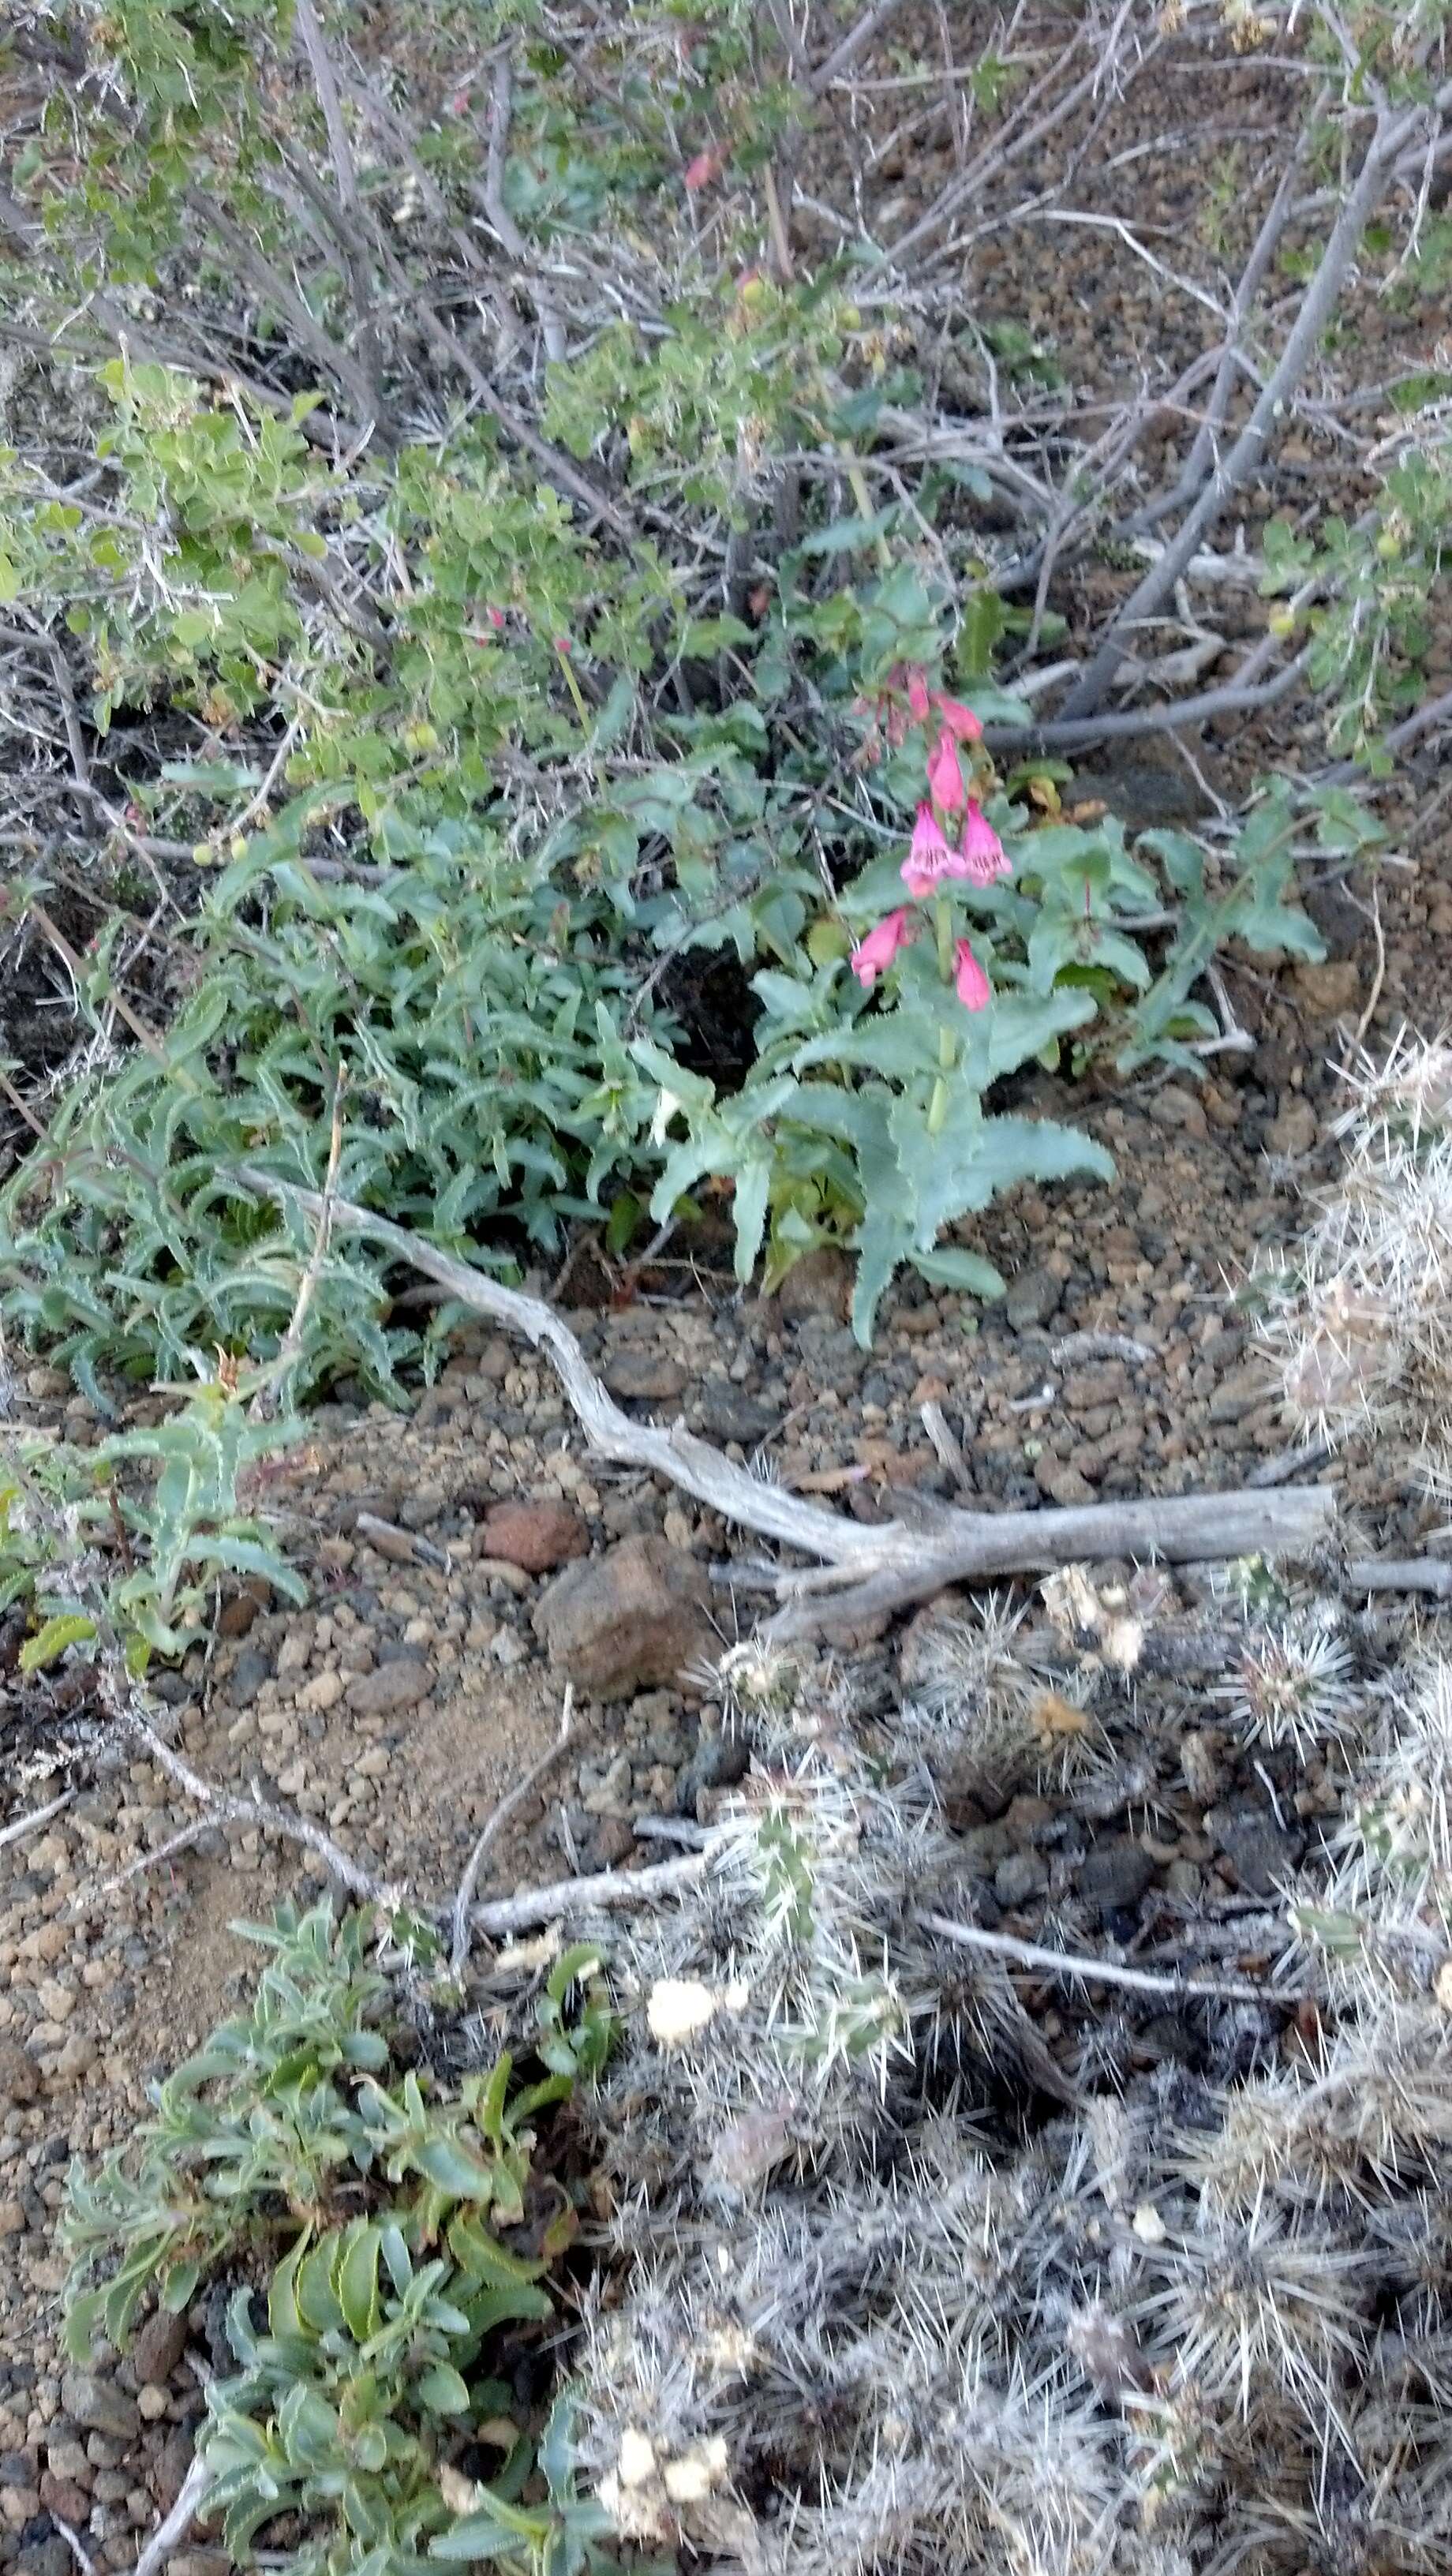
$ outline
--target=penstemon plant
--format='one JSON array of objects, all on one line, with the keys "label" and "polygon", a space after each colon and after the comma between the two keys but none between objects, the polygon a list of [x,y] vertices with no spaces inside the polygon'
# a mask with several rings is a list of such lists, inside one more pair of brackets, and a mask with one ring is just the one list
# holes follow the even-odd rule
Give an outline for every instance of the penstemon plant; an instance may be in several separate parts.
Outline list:
[{"label": "penstemon plant", "polygon": [[[18,603],[20,650],[67,677],[98,929],[63,951],[85,1037],[43,1137],[0,1188],[0,1318],[66,1362],[102,1405],[115,1375],[174,1377],[191,1347],[266,1362],[286,1331],[313,1246],[295,1206],[260,1205],[237,1166],[319,1190],[342,1103],[337,1193],[499,1269],[557,1255],[570,1222],[598,1221],[607,1255],[627,1250],[645,1199],[662,1222],[707,1178],[732,1205],[737,1273],[773,1285],[815,1243],[854,1253],[861,1338],[903,1264],[969,1294],[996,1294],[998,1274],[954,1229],[1015,1183],[1109,1174],[1100,1144],[1003,1097],[1025,1067],[1194,1058],[1218,1031],[1191,989],[1221,938],[1314,954],[1283,849],[1245,846],[1229,893],[1198,846],[1161,854],[1061,817],[1051,763],[992,764],[1027,712],[990,679],[994,650],[1032,622],[995,591],[972,518],[994,481],[970,463],[904,475],[890,457],[901,406],[922,398],[913,345],[856,296],[851,262],[763,261],[748,197],[804,112],[797,73],[759,12],[713,0],[691,33],[637,5],[624,18],[641,54],[622,91],[612,28],[555,43],[548,10],[494,7],[488,221],[541,325],[545,358],[515,402],[482,373],[462,316],[479,309],[475,40],[446,9],[412,31],[444,104],[425,134],[361,55],[347,10],[118,4],[21,12],[78,67],[16,165],[17,208],[37,214],[26,288],[49,317],[61,390],[83,416],[93,478],[0,454],[0,589]],[[299,1393],[350,1371],[387,1398],[438,1360],[452,1317],[415,1329],[395,1311],[386,1263],[338,1227],[294,1360]],[[44,842],[0,899],[7,936],[56,943],[56,850]],[[690,1021],[691,961],[717,955],[735,979],[741,1046],[727,1061]],[[562,319],[550,282],[588,238],[632,291]],[[158,865],[168,887],[166,947],[142,1012],[129,924]],[[1171,909],[1180,925],[1155,965],[1132,921]],[[149,327],[164,303],[200,325],[179,355]],[[212,326],[255,372],[204,364]],[[103,359],[69,324],[83,308],[111,335]]]}]

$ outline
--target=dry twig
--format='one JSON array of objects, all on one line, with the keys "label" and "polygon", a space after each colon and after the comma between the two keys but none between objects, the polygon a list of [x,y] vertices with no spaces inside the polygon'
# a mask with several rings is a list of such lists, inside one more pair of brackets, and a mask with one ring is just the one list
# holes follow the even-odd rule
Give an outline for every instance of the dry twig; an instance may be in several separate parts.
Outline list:
[{"label": "dry twig", "polygon": [[[339,1199],[333,1221],[371,1236],[472,1310],[488,1314],[546,1352],[592,1446],[600,1455],[654,1471],[737,1524],[825,1562],[817,1573],[782,1571],[776,1587],[789,1606],[775,1624],[775,1634],[798,1636],[849,1627],[963,1581],[1112,1556],[1180,1562],[1259,1553],[1304,1554],[1329,1527],[1335,1503],[1328,1488],[1292,1489],[1284,1493],[1240,1492],[989,1516],[944,1508],[931,1533],[900,1520],[869,1528],[763,1482],[684,1429],[633,1421],[613,1402],[562,1319],[544,1302],[502,1285],[371,1210]],[[249,1164],[235,1174],[248,1189],[318,1211],[319,1195]],[[839,1587],[843,1594],[825,1607],[802,1596]]]},{"label": "dry twig", "polygon": [[51,1801],[14,1819],[0,1830],[0,1849],[23,1839],[59,1814],[72,1803],[75,1792],[68,1790]]},{"label": "dry twig", "polygon": [[493,1810],[476,1841],[462,1877],[453,1905],[450,1974],[457,1980],[462,1979],[467,1964],[475,1893],[483,1860],[508,1818],[519,1809],[563,1754],[572,1737],[573,1687],[566,1685],[559,1731],[553,1744]]},{"label": "dry twig", "polygon": [[1246,1980],[1206,1980],[1170,1973],[1158,1973],[1127,1965],[1065,1952],[934,1914],[921,1917],[923,1927],[956,1946],[980,1951],[1054,1977],[1089,1983],[1107,1983],[1142,1993],[1184,2001],[1250,2002],[1292,2009],[1303,1999],[1296,1993],[1282,1993]]}]

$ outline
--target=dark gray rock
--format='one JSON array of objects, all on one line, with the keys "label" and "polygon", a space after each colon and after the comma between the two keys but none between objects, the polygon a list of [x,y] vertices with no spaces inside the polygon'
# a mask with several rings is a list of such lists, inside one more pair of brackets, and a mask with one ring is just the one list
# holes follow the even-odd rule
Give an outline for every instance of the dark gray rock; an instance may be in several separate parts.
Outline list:
[{"label": "dark gray rock", "polygon": [[1249,1809],[1218,1816],[1215,1828],[1217,1847],[1230,1862],[1241,1886],[1250,1894],[1270,1896],[1277,1891],[1294,1871],[1305,1847],[1305,1834],[1280,1826],[1269,1809]]},{"label": "dark gray rock", "polygon": [[770,1436],[782,1417],[780,1407],[742,1390],[728,1380],[707,1380],[702,1390],[700,1409],[701,1427],[707,1436],[723,1442],[735,1442],[748,1449]]},{"label": "dark gray rock", "polygon": [[1127,1838],[1115,1838],[1097,1843],[1086,1856],[1079,1875],[1079,1892],[1086,1900],[1097,1905],[1102,1913],[1135,1907],[1155,1876],[1156,1864],[1152,1856],[1138,1844]]},{"label": "dark gray rock", "polygon": [[66,2373],[62,2385],[62,2401],[65,2411],[77,2425],[127,2444],[138,2436],[142,2421],[134,2399],[119,2387],[113,2379],[99,2371],[74,2371]]}]

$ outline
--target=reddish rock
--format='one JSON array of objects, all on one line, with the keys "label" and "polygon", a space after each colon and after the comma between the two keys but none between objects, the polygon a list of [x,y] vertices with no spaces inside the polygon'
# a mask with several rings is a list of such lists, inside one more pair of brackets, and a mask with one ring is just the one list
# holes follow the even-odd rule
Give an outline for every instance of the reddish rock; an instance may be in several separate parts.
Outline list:
[{"label": "reddish rock", "polygon": [[653,1534],[629,1536],[600,1555],[568,1567],[550,1584],[535,1608],[534,1625],[547,1650],[550,1664],[583,1693],[603,1699],[625,1699],[641,1688],[675,1680],[687,1664],[720,1654],[720,1642],[706,1613],[711,1591],[705,1569],[691,1557]]},{"label": "reddish rock", "polygon": [[184,2350],[189,2331],[187,2314],[161,2309],[146,2319],[135,2335],[131,2350],[131,2359],[137,2381],[142,2385],[163,2386],[170,2378]]},{"label": "reddish rock", "polygon": [[589,1553],[589,1534],[585,1522],[572,1505],[552,1500],[503,1502],[491,1508],[482,1522],[477,1542],[483,1553],[534,1574],[545,1573]]},{"label": "reddish rock", "polygon": [[776,1293],[779,1310],[784,1317],[798,1319],[810,1315],[829,1315],[845,1321],[851,1303],[853,1268],[845,1253],[826,1245],[806,1253],[787,1271]]},{"label": "reddish rock", "polygon": [[39,2484],[40,2499],[45,2510],[73,2526],[87,2527],[92,2509],[92,2499],[89,2493],[77,2484],[46,2471],[42,2474]]}]

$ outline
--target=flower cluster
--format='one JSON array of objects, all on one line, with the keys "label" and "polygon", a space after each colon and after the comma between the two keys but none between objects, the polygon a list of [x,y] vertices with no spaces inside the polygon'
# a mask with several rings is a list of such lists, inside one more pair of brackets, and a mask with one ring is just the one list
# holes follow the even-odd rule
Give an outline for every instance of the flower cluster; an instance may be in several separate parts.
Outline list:
[{"label": "flower cluster", "polygon": [[[979,740],[982,726],[969,708],[943,691],[929,689],[924,672],[914,667],[894,674],[878,702],[879,717],[890,742],[899,747],[911,723],[927,727],[936,715],[939,729],[926,761],[927,798],[920,802],[901,876],[914,900],[941,897],[952,880],[966,880],[983,888],[1011,871],[1002,844],[964,777],[959,745]],[[905,905],[886,916],[855,948],[850,959],[853,972],[867,991],[915,936],[915,916]],[[960,937],[951,948],[951,979],[960,1002],[971,1012],[983,1008],[992,997],[988,978],[969,941]]]}]

